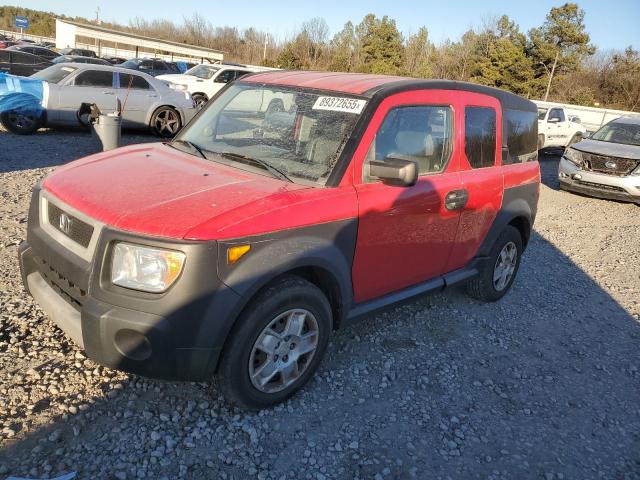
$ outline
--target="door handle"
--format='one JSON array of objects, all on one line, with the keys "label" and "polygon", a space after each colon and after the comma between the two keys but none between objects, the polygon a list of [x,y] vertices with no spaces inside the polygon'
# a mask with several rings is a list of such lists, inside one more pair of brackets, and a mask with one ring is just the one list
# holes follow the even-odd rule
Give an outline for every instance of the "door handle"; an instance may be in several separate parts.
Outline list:
[{"label": "door handle", "polygon": [[446,210],[450,211],[462,209],[467,205],[469,195],[467,189],[459,189],[451,191],[446,194],[445,199],[444,205]]}]

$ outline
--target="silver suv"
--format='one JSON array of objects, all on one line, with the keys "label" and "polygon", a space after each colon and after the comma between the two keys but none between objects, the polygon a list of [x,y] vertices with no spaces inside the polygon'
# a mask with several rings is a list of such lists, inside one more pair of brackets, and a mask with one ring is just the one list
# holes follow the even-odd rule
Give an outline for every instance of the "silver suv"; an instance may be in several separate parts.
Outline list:
[{"label": "silver suv", "polygon": [[602,198],[632,202],[640,204],[640,116],[617,118],[606,124],[587,139],[581,141],[566,149],[559,166],[559,180],[561,189]]}]

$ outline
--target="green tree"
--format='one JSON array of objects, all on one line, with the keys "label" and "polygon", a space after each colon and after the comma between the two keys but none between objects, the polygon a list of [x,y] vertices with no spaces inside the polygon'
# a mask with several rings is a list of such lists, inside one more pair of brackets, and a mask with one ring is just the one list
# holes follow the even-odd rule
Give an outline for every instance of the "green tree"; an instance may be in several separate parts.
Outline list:
[{"label": "green tree", "polygon": [[540,84],[544,84],[546,78],[546,88],[544,99],[548,98],[554,76],[573,72],[579,69],[581,62],[586,55],[591,55],[595,52],[595,48],[589,44],[590,36],[585,30],[584,20],[585,12],[574,3],[567,3],[562,6],[551,9],[543,25],[539,28],[531,29],[529,33],[529,45],[528,50],[536,69],[536,76]]},{"label": "green tree", "polygon": [[531,60],[526,54],[526,38],[519,30],[518,26],[505,15],[496,21],[495,25],[489,26],[479,35],[476,54],[473,66],[472,80],[478,83],[508,90],[523,95],[529,95],[534,74]]},{"label": "green tree", "polygon": [[433,73],[431,66],[430,58],[433,52],[434,48],[428,37],[428,31],[426,27],[421,27],[417,33],[408,37],[405,48],[404,63],[404,73],[411,76],[425,78],[431,77]]},{"label": "green tree", "polygon": [[327,68],[332,71],[339,71],[348,72],[353,70],[355,63],[355,56],[357,45],[357,41],[353,24],[349,21],[344,25],[343,29],[334,36],[330,44],[331,54],[331,58]]},{"label": "green tree", "polygon": [[374,14],[367,14],[355,30],[359,41],[360,55],[358,70],[365,73],[390,74],[400,74],[403,63],[403,38],[396,26],[395,20],[390,19],[386,16],[379,20]]}]

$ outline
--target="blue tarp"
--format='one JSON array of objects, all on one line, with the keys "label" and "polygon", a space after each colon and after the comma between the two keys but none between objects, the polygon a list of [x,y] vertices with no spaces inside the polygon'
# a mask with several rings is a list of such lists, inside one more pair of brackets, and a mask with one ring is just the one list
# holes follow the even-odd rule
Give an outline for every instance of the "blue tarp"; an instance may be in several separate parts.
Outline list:
[{"label": "blue tarp", "polygon": [[41,116],[44,112],[43,104],[44,82],[40,80],[0,73],[0,113],[6,112],[10,111],[33,116]]}]

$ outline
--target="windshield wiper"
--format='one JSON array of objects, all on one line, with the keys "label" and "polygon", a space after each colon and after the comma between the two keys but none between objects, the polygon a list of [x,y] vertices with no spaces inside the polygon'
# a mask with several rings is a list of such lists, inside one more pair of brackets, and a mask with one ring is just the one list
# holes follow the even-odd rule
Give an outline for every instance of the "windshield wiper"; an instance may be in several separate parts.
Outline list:
[{"label": "windshield wiper", "polygon": [[172,146],[174,148],[177,148],[173,145],[177,143],[178,143],[186,145],[192,150],[197,152],[202,158],[207,159],[207,157],[202,148],[200,147],[196,144],[190,141],[184,140],[178,139],[180,140],[174,140],[167,145]]},{"label": "windshield wiper", "polygon": [[277,168],[261,159],[249,157],[244,155],[232,152],[212,152],[228,158],[234,160],[238,160],[243,161],[246,163],[253,163],[261,167],[269,172],[274,176],[285,180],[289,182],[294,183],[292,179],[290,178],[283,172]]}]

